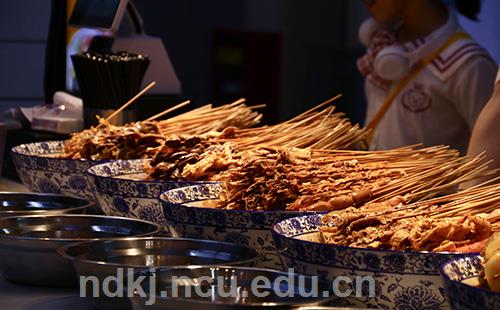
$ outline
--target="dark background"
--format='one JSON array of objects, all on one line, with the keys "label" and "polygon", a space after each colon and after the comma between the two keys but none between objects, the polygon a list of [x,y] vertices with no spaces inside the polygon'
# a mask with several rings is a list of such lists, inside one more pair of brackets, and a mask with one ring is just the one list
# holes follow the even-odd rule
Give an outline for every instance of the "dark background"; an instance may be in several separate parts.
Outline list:
[{"label": "dark background", "polygon": [[[356,121],[361,122],[363,118],[364,104],[361,79],[355,67],[355,59],[363,51],[357,40],[357,26],[366,14],[360,1],[310,0],[213,0],[209,1],[197,0],[136,0],[136,5],[144,19],[146,31],[150,34],[161,37],[166,45],[183,86],[183,94],[197,102],[225,102],[242,96],[248,98],[251,103],[265,103],[270,106],[266,112],[267,120],[271,122],[288,118],[341,92],[346,96],[339,102],[339,109],[347,113]],[[242,64],[226,64],[220,56],[229,47],[242,52]]]},{"label": "dark background", "polygon": [[[266,103],[269,107],[264,111],[267,123],[286,119],[341,92],[345,95],[338,104],[340,109],[347,112],[355,121],[362,121],[364,108],[361,79],[355,67],[355,59],[363,50],[357,42],[357,26],[366,13],[360,1],[328,0],[206,0],[134,0],[135,4],[143,19],[147,34],[161,37],[166,47],[182,85],[182,96],[191,99],[198,105],[210,102],[221,104],[243,97],[248,98],[250,104]],[[51,0],[13,0],[0,2],[0,68],[0,109],[21,106],[30,106],[43,103],[43,80],[46,46],[51,10]]]},{"label": "dark background", "polygon": [[[355,66],[355,60],[364,51],[357,40],[357,28],[366,15],[361,0],[136,0],[134,2],[143,18],[147,33],[162,38],[182,84],[182,97],[193,99],[197,105],[209,102],[224,103],[246,96],[251,104],[267,103],[269,107],[265,112],[267,121],[272,122],[286,119],[324,100],[343,92],[344,96],[337,104],[338,109],[345,112],[355,122],[363,122],[364,104],[363,84]],[[43,103],[43,84],[45,55],[51,9],[51,0],[1,0],[0,5],[0,110],[20,106],[30,106]],[[497,35],[500,0],[485,0],[480,24],[462,23],[486,47],[498,61],[500,57],[500,41]]]}]

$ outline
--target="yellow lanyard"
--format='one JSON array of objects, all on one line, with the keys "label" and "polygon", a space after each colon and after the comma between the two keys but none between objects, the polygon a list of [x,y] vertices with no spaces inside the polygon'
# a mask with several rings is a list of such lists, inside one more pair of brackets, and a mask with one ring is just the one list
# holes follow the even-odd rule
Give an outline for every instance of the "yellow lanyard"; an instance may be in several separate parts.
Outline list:
[{"label": "yellow lanyard", "polygon": [[466,33],[462,32],[456,32],[447,40],[444,45],[431,54],[419,61],[412,69],[397,85],[394,89],[388,96],[381,107],[377,112],[375,116],[371,121],[365,128],[372,130],[366,140],[366,146],[369,145],[373,137],[373,135],[380,122],[383,118],[394,100],[405,87],[428,65],[433,61],[446,49],[454,43],[459,40],[464,39],[469,39],[470,35]]}]

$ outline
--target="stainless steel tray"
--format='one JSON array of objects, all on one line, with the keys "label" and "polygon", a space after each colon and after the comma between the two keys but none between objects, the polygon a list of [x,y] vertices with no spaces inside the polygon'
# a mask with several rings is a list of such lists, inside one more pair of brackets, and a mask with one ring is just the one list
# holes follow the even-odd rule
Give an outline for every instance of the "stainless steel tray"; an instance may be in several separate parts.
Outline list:
[{"label": "stainless steel tray", "polygon": [[15,216],[36,215],[51,215],[74,214],[81,214],[86,213],[89,209],[93,208],[95,204],[82,199],[59,195],[51,194],[25,193],[0,192],[0,218]]},{"label": "stainless steel tray", "polygon": [[[206,266],[227,265],[252,266],[260,259],[261,255],[253,248],[230,243],[216,241],[151,237],[144,238],[130,238],[115,240],[84,242],[60,248],[58,252],[64,257],[72,261],[79,278],[95,277],[103,284],[106,278],[115,277],[121,272],[125,275],[119,279],[123,282],[122,286],[125,287],[128,281],[129,267],[133,274],[142,271],[146,271],[150,268],[171,268],[177,266],[202,265]],[[108,298],[100,286],[99,297],[88,297],[98,309],[131,309],[131,304],[127,298]],[[93,282],[87,282],[87,293],[93,290]]]},{"label": "stainless steel tray", "polygon": [[160,232],[162,227],[153,223],[125,218],[90,215],[66,215],[40,216],[31,216],[12,217],[0,219],[0,270],[4,272],[5,278],[18,283],[41,286],[47,286],[64,287],[77,285],[76,276],[70,262],[60,256],[57,252],[57,248],[70,244],[83,241],[138,236],[149,236]]},{"label": "stainless steel tray", "polygon": [[[217,310],[224,310],[275,309],[299,309],[303,307],[316,307],[329,302],[334,298],[332,293],[329,297],[302,298],[296,293],[293,297],[287,298],[280,297],[272,289],[264,289],[270,294],[266,297],[257,296],[252,293],[251,284],[253,280],[259,277],[268,279],[272,282],[279,277],[287,276],[289,274],[273,270],[243,267],[194,267],[190,268],[182,267],[170,269],[157,270],[152,278],[141,286],[148,296],[135,295],[131,299],[134,310],[148,309],[153,310],[165,309],[188,310],[196,309]],[[303,280],[299,280],[299,275],[292,275],[294,285],[290,287],[294,292],[299,292],[300,284],[309,291],[315,282],[312,278],[303,276]],[[225,286],[223,291],[227,293],[227,287],[236,285],[235,296],[221,296],[218,284]],[[186,299],[186,290],[198,287],[204,292],[208,292],[208,296],[198,296],[192,292]],[[331,291],[328,283],[317,281],[318,292]],[[150,300],[154,293],[154,305],[148,307],[146,303]],[[199,279],[212,279],[213,283],[205,283]],[[152,273],[142,272],[140,275],[150,277]],[[237,279],[235,283],[230,281],[233,277]],[[173,279],[182,279],[174,283]]]}]

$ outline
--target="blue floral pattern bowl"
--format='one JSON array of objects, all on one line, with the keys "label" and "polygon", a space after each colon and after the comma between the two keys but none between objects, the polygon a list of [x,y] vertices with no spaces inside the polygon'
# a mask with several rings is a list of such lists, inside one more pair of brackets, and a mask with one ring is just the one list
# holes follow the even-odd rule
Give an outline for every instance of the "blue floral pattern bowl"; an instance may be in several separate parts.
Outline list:
[{"label": "blue floral pattern bowl", "polygon": [[92,200],[94,200],[93,190],[86,173],[89,168],[99,162],[96,161],[56,158],[57,154],[62,154],[64,150],[64,141],[49,141],[19,145],[11,149],[12,158],[21,182],[31,191],[45,193],[60,194]]},{"label": "blue floral pattern bowl", "polygon": [[465,283],[462,281],[473,279],[481,274],[483,258],[479,256],[461,258],[448,262],[442,267],[441,271],[447,295],[448,295],[452,309],[460,310],[479,309],[500,309],[500,293],[496,293],[488,289],[472,286]]},{"label": "blue floral pattern bowl", "polygon": [[153,222],[164,226],[168,232],[170,229],[170,224],[166,219],[161,205],[158,198],[162,192],[179,187],[193,185],[193,182],[166,181],[154,181],[144,180],[145,176],[145,166],[149,160],[145,159],[137,160],[118,160],[92,166],[87,172],[92,185],[95,190],[95,197],[103,212],[107,215],[134,218]]},{"label": "blue floral pattern bowl", "polygon": [[183,238],[204,239],[231,242],[252,247],[263,253],[263,258],[259,263],[259,267],[273,268],[277,269],[283,267],[276,251],[271,233],[271,226],[278,221],[303,214],[303,212],[277,211],[255,211],[231,210],[203,207],[203,202],[218,200],[222,188],[220,184],[199,184],[167,191],[160,196],[165,216],[172,223],[175,233]]},{"label": "blue floral pattern bowl", "polygon": [[[388,309],[444,309],[449,307],[440,273],[440,269],[443,264],[451,259],[470,256],[466,254],[411,252],[374,250],[324,244],[320,242],[318,233],[323,215],[318,214],[293,218],[282,221],[273,226],[272,233],[277,248],[286,268],[294,268],[296,272],[305,274],[318,275],[326,280],[331,281],[340,276],[346,276],[352,279],[361,279],[356,277],[371,277],[375,280],[374,293],[370,298],[368,287],[364,281],[361,290],[361,296],[347,298],[347,305],[354,306],[383,308]],[[353,286],[348,288],[354,291],[357,289]]]}]

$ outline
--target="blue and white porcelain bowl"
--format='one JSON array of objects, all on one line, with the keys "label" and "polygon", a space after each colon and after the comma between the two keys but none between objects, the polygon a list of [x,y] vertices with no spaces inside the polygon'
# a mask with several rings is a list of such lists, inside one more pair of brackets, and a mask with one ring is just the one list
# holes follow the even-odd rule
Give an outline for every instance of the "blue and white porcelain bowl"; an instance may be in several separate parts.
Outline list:
[{"label": "blue and white porcelain bowl", "polygon": [[146,165],[149,159],[140,159],[136,160],[119,160],[96,165],[88,169],[87,172],[91,183],[95,191],[95,197],[103,212],[107,215],[134,218],[153,222],[164,226],[169,231],[170,224],[166,219],[161,205],[158,198],[162,192],[176,188],[196,184],[192,182],[144,180],[146,176]]},{"label": "blue and white porcelain bowl", "polygon": [[[469,256],[468,254],[393,251],[365,249],[324,244],[320,242],[318,233],[323,215],[310,215],[284,220],[274,225],[272,231],[273,237],[277,248],[287,268],[294,268],[296,272],[313,275],[318,275],[328,281],[332,281],[342,276],[348,277],[353,284],[341,289],[350,289],[355,293],[346,299],[347,305],[354,306],[383,308],[388,309],[445,309],[449,307],[440,273],[441,266],[449,260]],[[363,281],[363,277],[373,277],[373,289],[370,295],[370,280]],[[343,281],[344,285],[350,281]]]},{"label": "blue and white porcelain bowl", "polygon": [[282,265],[276,250],[271,233],[272,225],[278,221],[303,214],[305,212],[227,210],[207,207],[203,205],[210,201],[218,200],[222,189],[220,184],[200,184],[168,191],[159,196],[163,206],[163,211],[167,219],[172,223],[172,227],[178,236],[185,238],[215,240],[235,243],[252,247],[263,254],[263,258],[259,263],[259,267],[281,269]]},{"label": "blue and white porcelain bowl", "polygon": [[473,257],[466,257],[453,260],[447,263],[442,267],[441,272],[446,290],[452,309],[458,310],[481,309],[500,309],[500,293],[496,293],[490,290],[471,285],[467,282],[471,281],[475,283],[475,279],[479,276],[482,270],[482,265],[483,259],[478,255]]},{"label": "blue and white porcelain bowl", "polygon": [[86,172],[90,167],[102,161],[81,160],[58,158],[56,156],[64,153],[64,145],[65,141],[49,141],[19,145],[11,149],[12,158],[21,182],[31,191],[45,193],[60,194],[92,200],[94,200],[93,190],[88,178]]}]

